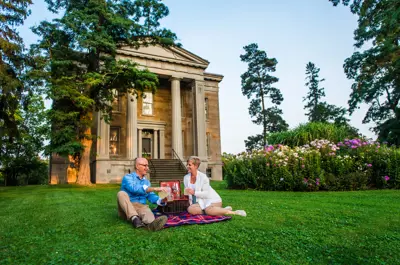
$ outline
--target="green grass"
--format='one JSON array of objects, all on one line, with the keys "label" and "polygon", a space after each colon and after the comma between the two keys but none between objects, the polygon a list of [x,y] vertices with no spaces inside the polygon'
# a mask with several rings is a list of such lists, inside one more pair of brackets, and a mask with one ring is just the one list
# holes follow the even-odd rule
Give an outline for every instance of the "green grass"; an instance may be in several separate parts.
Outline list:
[{"label": "green grass", "polygon": [[353,192],[326,192],[304,193],[247,191],[225,190],[223,183],[213,183],[226,204],[232,205],[236,209],[246,209],[248,217],[234,217],[228,221],[206,225],[191,225],[165,229],[154,233],[141,229],[133,229],[128,223],[117,218],[116,201],[117,185],[108,185],[91,187],[63,186],[36,186],[0,188],[0,264],[263,264],[400,264],[400,191],[388,190]]}]

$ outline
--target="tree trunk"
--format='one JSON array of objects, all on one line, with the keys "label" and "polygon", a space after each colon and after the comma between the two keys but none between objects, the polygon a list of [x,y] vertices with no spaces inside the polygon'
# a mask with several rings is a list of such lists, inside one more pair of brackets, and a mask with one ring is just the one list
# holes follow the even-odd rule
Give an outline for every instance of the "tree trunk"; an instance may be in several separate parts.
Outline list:
[{"label": "tree trunk", "polygon": [[265,148],[266,144],[266,134],[267,136],[266,121],[265,108],[264,95],[263,90],[261,90],[262,107],[263,119],[263,148]]},{"label": "tree trunk", "polygon": [[84,149],[81,155],[79,166],[79,170],[77,179],[76,183],[80,185],[91,185],[90,176],[90,153],[92,144],[91,135],[91,129],[92,128],[88,127],[85,132],[86,137],[88,138],[83,138],[81,141],[84,147]]}]

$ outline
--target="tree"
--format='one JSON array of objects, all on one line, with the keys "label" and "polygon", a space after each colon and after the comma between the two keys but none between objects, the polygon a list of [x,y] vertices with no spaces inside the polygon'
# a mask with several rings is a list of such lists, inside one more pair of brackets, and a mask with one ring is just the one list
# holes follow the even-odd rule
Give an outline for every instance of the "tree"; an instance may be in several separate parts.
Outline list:
[{"label": "tree", "polygon": [[304,108],[310,110],[306,114],[310,122],[319,122],[323,121],[322,115],[324,111],[321,107],[321,100],[325,95],[324,88],[318,85],[326,79],[319,79],[319,73],[320,69],[316,67],[314,63],[310,62],[306,65],[306,79],[307,81],[305,85],[309,88],[309,90],[306,97],[303,98],[303,101],[308,101]]},{"label": "tree", "polygon": [[[283,113],[271,108],[267,109],[266,104],[266,99],[269,98],[273,104],[279,105],[283,101],[283,97],[279,89],[272,86],[274,83],[278,82],[279,79],[269,74],[271,72],[275,72],[278,61],[274,58],[268,58],[266,52],[258,49],[258,45],[254,43],[244,46],[245,53],[244,55],[240,55],[241,61],[248,63],[248,68],[246,72],[241,75],[242,94],[251,100],[249,110],[250,117],[254,117],[253,123],[263,125],[262,141],[264,147],[266,144],[267,129],[282,126],[277,124],[275,126],[274,122],[280,122],[284,120],[280,117],[278,120],[275,116]],[[268,120],[269,117],[275,117],[274,119]]]},{"label": "tree", "polygon": [[159,20],[168,15],[168,8],[159,0],[114,1],[102,0],[69,1],[65,0],[46,0],[50,11],[66,10],[64,14],[60,19],[54,19],[52,23],[44,21],[33,31],[41,37],[39,43],[32,48],[49,58],[45,77],[47,92],[53,102],[50,117],[52,126],[51,139],[48,152],[53,152],[65,156],[73,157],[78,170],[77,183],[83,185],[90,185],[90,173],[89,160],[93,137],[91,129],[94,111],[99,111],[107,122],[111,117],[111,103],[116,94],[121,95],[129,93],[140,97],[145,90],[155,93],[159,79],[155,75],[146,70],[139,70],[133,62],[116,59],[117,49],[122,46],[129,46],[137,48],[143,45],[171,45],[176,39],[176,35],[169,30],[159,28]]},{"label": "tree", "polygon": [[263,135],[262,134],[258,134],[254,136],[249,136],[247,140],[245,140],[245,142],[246,150],[250,151],[255,150],[259,150],[263,149],[265,145],[264,146],[264,142]]},{"label": "tree", "polygon": [[266,117],[264,125],[269,133],[272,133],[286,131],[288,130],[289,126],[286,121],[282,118],[283,113],[282,110],[275,106],[268,108],[265,111],[265,117]]},{"label": "tree", "polygon": [[351,88],[352,90],[349,101],[349,110],[352,114],[363,102],[369,106],[362,123],[376,122],[372,130],[378,135],[378,139],[382,141],[387,141],[392,144],[400,145],[400,111],[399,107],[400,95],[400,7],[400,1],[384,0],[373,0],[369,1],[353,0],[330,0],[336,7],[341,1],[345,6],[350,5],[351,12],[358,15],[358,27],[354,33],[355,47],[360,50],[353,53],[353,55],[345,60],[344,66],[344,70],[348,78],[354,80]]},{"label": "tree", "polygon": [[30,15],[29,6],[33,3],[29,0],[21,1],[5,1],[0,2],[0,113],[0,174],[4,177],[4,181],[6,185],[26,184],[32,181],[32,177],[36,175],[37,184],[40,177],[46,182],[47,176],[46,165],[39,156],[42,150],[48,127],[44,117],[45,114],[44,109],[43,98],[39,95],[41,91],[34,88],[41,86],[34,77],[37,71],[41,69],[41,61],[34,55],[26,52],[23,42],[15,27],[22,25],[27,16]]},{"label": "tree", "polygon": [[344,108],[329,104],[322,100],[323,97],[325,97],[325,92],[323,87],[319,87],[321,82],[325,81],[325,79],[319,79],[320,68],[317,68],[314,63],[310,62],[306,66],[306,85],[309,89],[308,93],[303,99],[303,101],[307,101],[304,109],[309,111],[306,114],[308,117],[309,122],[333,122],[339,125],[348,125],[349,120],[345,117],[346,111]]},{"label": "tree", "polygon": [[17,122],[18,135],[11,144],[8,142],[4,145],[5,151],[0,160],[3,165],[1,171],[5,178],[5,185],[37,184],[42,184],[47,183],[48,179],[47,163],[40,158],[41,153],[44,149],[44,142],[48,139],[49,129],[46,111],[42,97],[36,93],[29,93],[26,97],[27,104],[24,107],[17,110],[19,118]]},{"label": "tree", "polygon": [[18,134],[17,123],[19,118],[17,113],[23,98],[23,94],[25,89],[23,81],[21,77],[25,69],[26,59],[24,53],[24,46],[21,38],[16,31],[16,27],[22,24],[30,12],[27,8],[33,3],[29,0],[21,0],[23,1],[0,2],[0,90],[0,142],[1,146],[0,153],[3,157],[5,149],[3,144],[6,142],[12,143],[14,139]]}]

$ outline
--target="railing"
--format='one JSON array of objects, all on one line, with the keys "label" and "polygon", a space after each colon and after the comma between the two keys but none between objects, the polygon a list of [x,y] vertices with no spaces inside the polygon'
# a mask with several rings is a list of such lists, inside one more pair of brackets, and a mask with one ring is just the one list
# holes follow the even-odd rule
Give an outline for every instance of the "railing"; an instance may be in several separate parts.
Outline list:
[{"label": "railing", "polygon": [[[151,165],[152,170],[150,172],[152,176],[152,178],[156,178],[157,175],[155,166],[154,165],[151,160],[152,159],[148,159],[148,161]],[[144,152],[141,153],[149,154],[145,148],[143,148]],[[153,174],[153,170],[154,168],[154,172]],[[146,159],[148,158],[146,157],[145,157]]]},{"label": "railing", "polygon": [[186,166],[184,165],[182,161],[178,155],[175,151],[176,150],[172,149],[173,158],[178,159],[180,161],[180,165],[183,170],[186,170]]}]

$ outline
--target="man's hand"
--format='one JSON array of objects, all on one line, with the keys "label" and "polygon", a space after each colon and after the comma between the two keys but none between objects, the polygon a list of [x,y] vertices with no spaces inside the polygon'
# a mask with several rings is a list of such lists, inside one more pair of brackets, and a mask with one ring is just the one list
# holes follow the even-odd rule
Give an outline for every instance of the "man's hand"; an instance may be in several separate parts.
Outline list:
[{"label": "man's hand", "polygon": [[150,187],[151,190],[150,191],[160,192],[163,191],[168,192],[168,188],[166,187]]},{"label": "man's hand", "polygon": [[168,193],[169,192],[169,188],[167,187],[158,187],[158,190],[157,191],[159,192],[163,191]]}]

